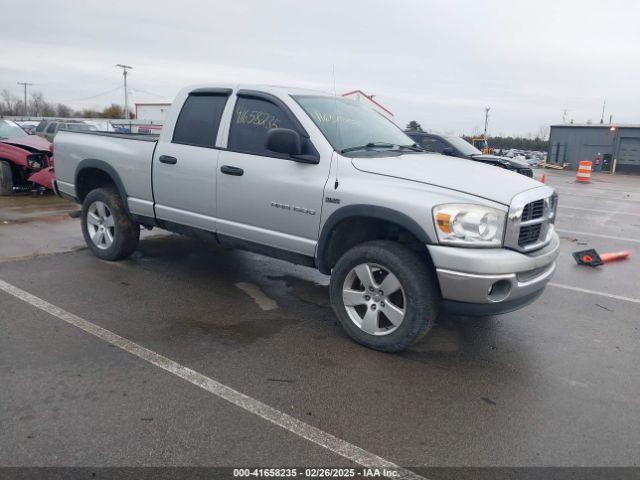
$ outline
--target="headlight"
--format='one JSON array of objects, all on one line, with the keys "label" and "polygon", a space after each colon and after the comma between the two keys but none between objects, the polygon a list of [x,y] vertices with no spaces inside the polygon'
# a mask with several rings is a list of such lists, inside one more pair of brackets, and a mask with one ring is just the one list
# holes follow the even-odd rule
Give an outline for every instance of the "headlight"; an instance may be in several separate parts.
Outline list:
[{"label": "headlight", "polygon": [[469,204],[444,204],[433,207],[433,215],[436,232],[440,243],[472,247],[498,247],[502,246],[506,216],[505,212],[491,207]]}]

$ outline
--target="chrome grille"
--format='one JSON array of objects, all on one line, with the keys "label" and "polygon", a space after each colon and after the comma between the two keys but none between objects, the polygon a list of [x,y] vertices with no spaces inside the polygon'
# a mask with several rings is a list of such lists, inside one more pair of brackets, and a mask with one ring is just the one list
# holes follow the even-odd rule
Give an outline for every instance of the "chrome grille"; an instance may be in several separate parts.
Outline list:
[{"label": "chrome grille", "polygon": [[539,239],[542,228],[542,224],[536,224],[532,225],[521,226],[518,239],[518,245],[521,247],[537,242]]},{"label": "chrome grille", "polygon": [[515,196],[510,206],[504,243],[505,247],[524,252],[529,252],[542,248],[548,244],[551,238],[550,234],[555,215],[556,196],[553,190],[547,186],[534,189]]},{"label": "chrome grille", "polygon": [[535,219],[541,218],[544,213],[544,198],[536,201],[529,203],[524,207],[521,221],[523,222]]}]

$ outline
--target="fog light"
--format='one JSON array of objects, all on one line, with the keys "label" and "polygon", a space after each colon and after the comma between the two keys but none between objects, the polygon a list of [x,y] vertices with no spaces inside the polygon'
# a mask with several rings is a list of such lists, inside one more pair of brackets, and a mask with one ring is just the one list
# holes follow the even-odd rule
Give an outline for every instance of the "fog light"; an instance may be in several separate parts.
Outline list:
[{"label": "fog light", "polygon": [[493,302],[499,302],[504,300],[509,295],[511,288],[511,282],[507,280],[499,280],[491,285],[488,291],[487,296],[488,299]]}]

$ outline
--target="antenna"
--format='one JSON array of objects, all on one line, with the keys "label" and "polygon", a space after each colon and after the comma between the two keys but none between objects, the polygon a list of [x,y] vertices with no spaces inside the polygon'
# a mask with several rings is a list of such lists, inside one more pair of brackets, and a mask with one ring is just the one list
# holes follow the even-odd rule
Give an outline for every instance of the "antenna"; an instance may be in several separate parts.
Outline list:
[{"label": "antenna", "polygon": [[600,124],[603,124],[604,122],[604,116],[606,104],[606,97],[603,102],[602,111],[601,115]]},{"label": "antenna", "polygon": [[[337,96],[336,85],[335,68],[335,64],[332,64],[333,93],[334,93],[335,118],[336,132],[340,140],[340,144],[342,144],[342,141],[340,133],[340,128],[338,116],[338,109]],[[337,190],[339,183],[339,179],[338,174],[340,161],[339,156],[336,156],[336,179],[334,185],[334,190]]]}]

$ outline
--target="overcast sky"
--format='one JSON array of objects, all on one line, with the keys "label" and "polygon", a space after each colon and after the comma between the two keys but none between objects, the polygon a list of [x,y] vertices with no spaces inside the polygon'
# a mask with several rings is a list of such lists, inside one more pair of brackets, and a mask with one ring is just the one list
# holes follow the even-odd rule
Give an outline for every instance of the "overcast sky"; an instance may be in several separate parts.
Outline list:
[{"label": "overcast sky", "polygon": [[0,10],[3,20],[0,32],[0,87],[21,94],[17,81],[29,81],[51,101],[65,102],[77,108],[123,103],[122,75],[113,65],[123,63],[135,66],[129,78],[133,102],[169,99],[185,84],[221,81],[294,85],[332,91],[334,66],[338,93],[358,89],[377,95],[377,100],[393,112],[397,123],[403,126],[413,118],[430,130],[461,134],[483,129],[485,105],[491,107],[489,131],[493,134],[535,134],[541,126],[561,122],[563,109],[577,122],[600,121],[602,102],[606,96],[606,120],[611,113],[615,122],[640,123],[640,1],[599,0],[389,1],[267,0],[181,1],[112,0],[102,1],[3,1]]}]

